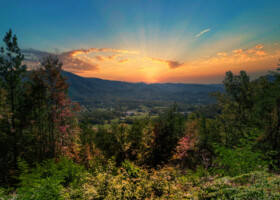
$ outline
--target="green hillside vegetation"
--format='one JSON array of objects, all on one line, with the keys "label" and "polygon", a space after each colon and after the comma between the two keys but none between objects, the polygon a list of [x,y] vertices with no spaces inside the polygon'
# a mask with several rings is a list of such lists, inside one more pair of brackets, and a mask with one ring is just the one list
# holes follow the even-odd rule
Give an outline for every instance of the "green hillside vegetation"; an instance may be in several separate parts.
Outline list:
[{"label": "green hillside vegetation", "polygon": [[[271,76],[265,76],[252,81],[244,70],[237,75],[229,71],[225,75],[223,83],[224,93],[214,87],[210,91],[206,88],[216,100],[217,104],[201,107],[195,111],[182,114],[176,103],[165,110],[166,106],[153,107],[155,112],[159,109],[163,110],[152,116],[148,115],[144,117],[134,116],[128,122],[115,120],[125,116],[115,110],[105,109],[92,112],[83,112],[78,104],[72,102],[68,95],[68,83],[62,72],[63,64],[53,55],[44,58],[39,68],[26,74],[26,66],[22,65],[23,57],[17,43],[17,39],[10,29],[4,39],[5,47],[1,48],[0,63],[0,199],[40,200],[49,199],[253,199],[280,199],[280,73],[271,71]],[[135,84],[117,82],[103,89],[110,93],[112,86],[121,99],[138,94],[140,100],[140,92],[135,90]],[[150,88],[161,88],[157,91],[183,91],[186,95],[195,96],[181,84],[146,84],[138,83],[136,87]],[[95,87],[91,87],[91,81],[111,84],[103,80],[91,79],[80,79],[88,82],[88,91],[92,91],[90,98],[111,98]],[[77,91],[82,91],[83,87],[77,86]],[[141,110],[148,109],[142,105]],[[103,122],[110,125],[102,126]],[[117,92],[127,90],[121,94]]]},{"label": "green hillside vegetation", "polygon": [[142,104],[146,102],[151,102],[153,103],[157,101],[173,102],[175,101],[179,102],[183,102],[186,104],[208,104],[215,101],[208,96],[210,92],[224,91],[223,84],[208,84],[210,85],[197,84],[167,83],[161,84],[157,83],[153,84],[139,83],[131,83],[125,82],[104,80],[96,78],[86,78],[73,74],[69,72],[63,71],[62,74],[63,76],[67,77],[67,82],[69,85],[69,94],[72,99],[76,101],[85,102],[94,102],[98,103],[103,102],[103,103],[110,102],[117,102],[125,100],[128,101],[136,102],[140,100]]}]

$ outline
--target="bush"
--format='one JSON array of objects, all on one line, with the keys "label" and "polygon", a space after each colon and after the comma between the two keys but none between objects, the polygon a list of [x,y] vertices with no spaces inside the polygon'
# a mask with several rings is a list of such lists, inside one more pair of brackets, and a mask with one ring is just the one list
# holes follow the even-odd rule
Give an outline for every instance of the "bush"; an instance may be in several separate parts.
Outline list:
[{"label": "bush", "polygon": [[75,164],[73,161],[62,156],[59,161],[60,162],[55,163],[54,160],[47,160],[40,164],[37,164],[36,168],[30,170],[27,165],[25,161],[19,160],[18,162],[21,173],[19,178],[21,182],[17,191],[18,194],[17,199],[32,199],[36,200],[49,199],[55,199],[74,198],[81,196],[80,190],[79,189],[83,182],[85,177],[85,171],[83,167]]},{"label": "bush", "polygon": [[200,199],[246,199],[250,200],[256,199],[260,200],[273,199],[280,199],[279,189],[280,177],[276,175],[270,174],[263,172],[253,172],[248,174],[244,174],[233,178],[225,177],[215,180],[211,184],[211,182],[206,183],[205,185],[201,186],[201,190],[198,195]]},{"label": "bush", "polygon": [[262,159],[262,154],[257,152],[253,152],[251,149],[251,145],[246,145],[246,146],[234,149],[232,149],[224,147],[217,147],[216,149],[216,153],[218,154],[213,171],[218,174],[222,176],[235,176],[253,171],[260,170],[264,170],[267,165],[266,161]]}]

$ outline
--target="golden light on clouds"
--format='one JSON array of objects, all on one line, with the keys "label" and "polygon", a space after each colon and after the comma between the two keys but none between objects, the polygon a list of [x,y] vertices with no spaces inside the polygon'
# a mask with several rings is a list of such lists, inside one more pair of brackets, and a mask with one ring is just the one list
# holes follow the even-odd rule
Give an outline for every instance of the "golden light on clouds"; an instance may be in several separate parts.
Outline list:
[{"label": "golden light on clouds", "polygon": [[216,54],[219,56],[227,56],[227,53],[223,52],[221,52]]},{"label": "golden light on clouds", "polygon": [[139,52],[134,51],[122,50],[118,49],[102,48],[89,48],[91,49],[83,50],[76,50],[72,51],[70,55],[73,57],[74,57],[80,54],[87,54],[93,52],[108,52],[123,53],[135,54],[139,54]]},{"label": "golden light on clouds", "polygon": [[[92,48],[85,50],[75,50],[58,54],[57,55],[63,63],[63,69],[84,77],[93,77],[112,80],[117,80],[131,82],[144,82],[148,83],[161,82],[173,82],[196,83],[221,83],[226,71],[231,70],[237,73],[241,70],[245,70],[249,73],[261,74],[276,69],[277,62],[280,57],[280,50],[276,43],[269,44],[259,44],[251,45],[251,48],[240,48],[230,49],[227,51],[215,52],[210,56],[202,52],[202,55],[196,58],[188,57],[179,59],[175,59],[176,56],[169,56],[164,53],[161,57],[159,52],[154,55],[150,55],[142,50],[138,52],[134,51],[104,48]],[[25,51],[29,60],[28,66],[38,65],[40,58],[50,53],[30,49]]]},{"label": "golden light on clouds", "polygon": [[263,47],[263,45],[261,44],[259,44],[255,46],[255,49],[262,49]]},{"label": "golden light on clouds", "polygon": [[179,63],[178,61],[174,61],[166,60],[159,59],[147,57],[145,58],[153,61],[157,63],[160,63],[168,65],[171,69],[174,69],[179,67],[184,65],[182,64],[184,63]]},{"label": "golden light on clouds", "polygon": [[130,61],[132,59],[127,58],[127,59],[120,60],[119,63],[126,63]]},{"label": "golden light on clouds", "polygon": [[275,67],[275,63],[280,56],[280,51],[276,50],[266,49],[263,44],[259,44],[247,49],[240,48],[238,49],[234,49],[228,52],[218,52],[213,56],[195,59],[190,59],[183,61],[179,61],[168,59],[162,59],[146,56],[145,54],[132,51],[105,48],[99,49],[93,48],[86,50],[80,50],[72,51],[67,54],[72,61],[68,65],[66,62],[66,69],[84,77],[96,77],[105,79],[126,81],[131,82],[145,82],[149,83],[156,82],[204,82],[206,83],[215,79],[215,82],[221,82],[225,72],[229,70],[236,71],[245,70],[249,72],[269,70],[273,69]]}]

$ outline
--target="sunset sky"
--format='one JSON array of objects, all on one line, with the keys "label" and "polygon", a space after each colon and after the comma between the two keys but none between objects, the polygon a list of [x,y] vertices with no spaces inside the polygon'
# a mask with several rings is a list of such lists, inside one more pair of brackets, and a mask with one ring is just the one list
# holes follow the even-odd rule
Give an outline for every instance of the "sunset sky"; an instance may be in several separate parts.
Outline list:
[{"label": "sunset sky", "polygon": [[244,70],[254,77],[265,74],[270,70],[275,70],[280,56],[280,0],[264,0],[259,1],[237,0],[232,1],[226,0],[197,1],[193,0],[151,0],[147,1],[133,0],[97,0],[93,1],[81,0],[50,0],[46,1],[32,0],[21,1],[9,0],[1,0],[0,13],[0,37],[3,38],[6,32],[11,28],[18,37],[20,47],[26,58],[25,62],[30,68],[38,66],[41,58],[51,53],[55,54],[64,62],[64,70],[69,71],[81,76],[123,81],[152,83],[157,82],[208,83],[218,83],[222,82],[225,72],[231,70],[235,73]]}]

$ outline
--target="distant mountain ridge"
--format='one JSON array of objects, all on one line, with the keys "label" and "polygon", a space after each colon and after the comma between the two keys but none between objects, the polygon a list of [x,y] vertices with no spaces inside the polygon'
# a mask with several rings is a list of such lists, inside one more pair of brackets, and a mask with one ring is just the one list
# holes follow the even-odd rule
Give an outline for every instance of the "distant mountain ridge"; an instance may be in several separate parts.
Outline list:
[{"label": "distant mountain ridge", "polygon": [[132,83],[126,82],[105,80],[97,78],[88,78],[82,77],[66,71],[62,71],[63,76],[67,77],[67,81],[69,85],[69,94],[73,101],[78,101],[82,102],[89,101],[104,101],[102,102],[110,101],[133,100],[165,101],[181,102],[188,103],[207,103],[212,100],[210,100],[209,93],[214,92],[220,91],[224,91],[223,84],[194,84],[172,83],[156,83],[150,84],[142,83]]}]

